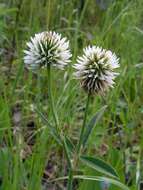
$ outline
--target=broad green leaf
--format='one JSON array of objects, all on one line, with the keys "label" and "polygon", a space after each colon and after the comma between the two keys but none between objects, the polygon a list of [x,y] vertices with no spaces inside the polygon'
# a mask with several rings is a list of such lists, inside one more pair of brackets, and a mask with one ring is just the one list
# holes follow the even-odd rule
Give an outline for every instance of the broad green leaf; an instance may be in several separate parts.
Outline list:
[{"label": "broad green leaf", "polygon": [[106,105],[102,107],[93,117],[88,124],[85,131],[82,143],[84,148],[84,146],[85,146],[93,129],[96,125],[99,120],[100,120],[104,113],[107,107],[107,105]]},{"label": "broad green leaf", "polygon": [[102,173],[112,177],[118,178],[118,176],[114,168],[104,161],[100,159],[94,157],[82,156],[81,155],[80,160],[88,166]]}]

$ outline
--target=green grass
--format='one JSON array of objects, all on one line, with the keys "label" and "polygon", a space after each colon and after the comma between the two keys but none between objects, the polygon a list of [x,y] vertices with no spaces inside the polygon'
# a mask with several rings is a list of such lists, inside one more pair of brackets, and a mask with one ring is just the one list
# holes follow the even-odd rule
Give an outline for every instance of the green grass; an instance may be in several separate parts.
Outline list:
[{"label": "green grass", "polygon": [[[142,24],[143,8],[143,0],[117,0],[112,3],[104,10],[97,4],[95,0],[32,0],[0,0],[0,107],[0,182],[1,180],[0,190],[40,190],[44,189],[41,182],[44,174],[46,187],[45,189],[52,190],[56,189],[63,190],[66,182],[60,181],[53,183],[49,183],[50,180],[68,175],[66,157],[62,149],[51,136],[50,130],[33,108],[36,106],[52,124],[52,115],[47,98],[48,97],[47,74],[45,71],[39,71],[38,75],[31,73],[24,69],[23,56],[23,50],[26,46],[26,41],[35,33],[47,30],[54,30],[61,33],[69,38],[73,56],[72,64],[75,63],[76,56],[82,54],[82,48],[90,44],[98,45],[113,50],[120,58],[120,74],[116,82],[115,88],[110,91],[104,99],[95,96],[91,101],[87,117],[88,121],[105,103],[108,107],[102,119],[94,129],[87,145],[86,152],[91,156],[98,156],[112,165],[119,174],[120,180],[125,184],[125,176],[129,176],[129,183],[126,183],[131,190],[137,189],[136,178],[136,172],[140,169],[140,181],[143,181],[143,175],[142,170],[143,166],[141,158],[143,154],[142,150],[143,144],[142,136],[143,132],[143,123],[142,119],[143,109],[143,63],[143,28]],[[86,94],[80,87],[79,83],[73,79],[72,74],[73,70],[70,64],[65,74],[53,68],[52,73],[54,98],[62,129],[64,134],[69,137],[72,142],[76,144],[78,140],[84,112],[86,98]],[[101,183],[88,181],[75,180],[74,189],[83,190],[92,190],[96,189],[102,190]],[[82,165],[80,167],[85,175],[102,175],[99,173]],[[118,188],[110,185],[109,190],[118,190]]]}]

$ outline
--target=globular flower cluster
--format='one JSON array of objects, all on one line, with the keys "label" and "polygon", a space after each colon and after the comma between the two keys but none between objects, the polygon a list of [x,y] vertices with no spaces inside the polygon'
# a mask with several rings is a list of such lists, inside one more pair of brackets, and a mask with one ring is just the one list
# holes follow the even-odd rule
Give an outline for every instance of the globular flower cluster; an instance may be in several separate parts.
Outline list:
[{"label": "globular flower cluster", "polygon": [[80,79],[81,81],[81,85],[88,93],[95,94],[102,94],[111,87],[113,87],[114,81],[114,80],[118,74],[118,73],[115,72],[115,69],[119,67],[119,60],[116,55],[109,50],[102,49],[101,47],[93,46],[87,46],[83,51],[83,55],[78,57],[77,59],[77,63],[73,66],[76,70],[75,74],[76,78]]},{"label": "globular flower cluster", "polygon": [[[89,46],[83,49],[83,55],[78,57],[76,62],[73,66],[75,70],[74,74],[78,80],[80,78],[81,85],[85,90],[87,92],[91,94],[104,94],[108,89],[114,85],[114,80],[118,74],[115,69],[119,67],[119,60],[115,54],[110,51],[97,46]],[[32,36],[30,40],[27,44],[27,48],[24,52],[24,61],[27,68],[34,70],[39,68],[48,66],[49,65],[54,66],[60,69],[64,69],[70,62],[71,57],[72,57],[69,46],[69,42],[66,37],[62,38],[60,34],[50,31],[46,32],[38,33],[33,38]]]},{"label": "globular flower cluster", "polygon": [[24,62],[27,68],[30,69],[34,70],[39,68],[47,66],[49,64],[56,67],[60,69],[63,69],[70,61],[71,55],[69,47],[69,42],[66,37],[62,38],[61,36],[62,35],[55,32],[49,31],[45,32],[35,34],[34,38],[33,36],[27,44],[27,48],[28,49],[24,50],[25,55],[24,58]]}]

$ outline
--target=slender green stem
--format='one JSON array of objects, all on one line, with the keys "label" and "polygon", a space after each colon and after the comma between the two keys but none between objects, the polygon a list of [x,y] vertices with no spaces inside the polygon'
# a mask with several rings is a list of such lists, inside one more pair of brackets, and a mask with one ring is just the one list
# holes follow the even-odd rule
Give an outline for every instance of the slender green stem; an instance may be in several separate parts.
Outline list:
[{"label": "slender green stem", "polygon": [[53,99],[51,83],[51,68],[50,64],[48,64],[47,69],[47,73],[48,77],[47,75],[48,79],[48,87],[49,101],[51,108],[52,113],[54,121],[55,121],[55,126],[56,124],[57,133],[59,131],[58,126],[59,128],[59,123],[58,118],[56,113]]},{"label": "slender green stem", "polygon": [[72,164],[70,158],[70,154],[69,156],[68,149],[67,145],[64,138],[63,141],[63,145],[64,151],[66,155],[69,172],[68,175],[68,183],[67,190],[72,190],[72,185],[73,187],[72,183],[73,185],[73,173]]},{"label": "slender green stem", "polygon": [[79,141],[77,147],[77,152],[79,155],[81,148],[82,142],[85,128],[86,123],[87,115],[89,104],[90,97],[90,93],[89,92],[87,99],[85,110],[83,122],[83,124],[81,129]]},{"label": "slender green stem", "polygon": [[49,100],[50,104],[53,117],[53,118],[55,122],[56,128],[60,138],[61,138],[63,145],[64,150],[66,154],[69,167],[69,173],[68,186],[68,190],[72,190],[73,174],[71,162],[69,157],[68,154],[66,145],[60,134],[59,129],[59,123],[57,115],[55,109],[53,98],[51,87],[51,67],[49,64],[47,67],[48,83],[48,88]]},{"label": "slender green stem", "polygon": [[71,190],[72,190],[73,184],[73,173],[72,168],[69,169],[68,182],[68,188],[66,189]]}]

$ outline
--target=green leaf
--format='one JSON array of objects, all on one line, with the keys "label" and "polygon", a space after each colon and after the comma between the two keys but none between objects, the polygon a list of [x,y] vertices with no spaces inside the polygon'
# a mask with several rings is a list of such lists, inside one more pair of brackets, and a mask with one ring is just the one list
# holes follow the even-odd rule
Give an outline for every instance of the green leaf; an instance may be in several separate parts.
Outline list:
[{"label": "green leaf", "polygon": [[94,181],[107,182],[121,188],[123,190],[130,190],[128,187],[119,181],[117,180],[105,177],[95,176],[90,176],[80,175],[82,176],[78,175],[80,176],[74,176],[74,178],[78,179],[89,180]]},{"label": "green leaf", "polygon": [[[106,182],[114,185],[121,188],[123,190],[130,190],[128,187],[119,181],[115,179],[107,178],[109,177],[95,176],[80,175],[74,175],[73,178],[76,179],[88,180],[95,181]],[[50,181],[49,183],[50,183],[63,180],[68,179],[68,176],[64,176],[64,177],[57,178],[53,180]]]},{"label": "green leaf", "polygon": [[100,159],[86,156],[82,156],[81,155],[80,160],[88,166],[104,174],[108,175],[112,177],[118,178],[118,175],[113,167],[108,164],[104,161]]},{"label": "green leaf", "polygon": [[67,143],[68,150],[70,153],[70,155],[73,151],[74,153],[75,148],[73,144],[69,138],[67,137],[65,137],[66,145]]},{"label": "green leaf", "polygon": [[70,156],[70,153],[69,148],[66,142],[65,137],[63,140],[63,146],[67,159],[69,168],[73,168],[72,167]]},{"label": "green leaf", "polygon": [[55,130],[54,125],[53,127],[42,112],[40,112],[36,107],[35,110],[39,116],[40,116],[42,120],[46,125],[49,129],[51,134],[58,144],[62,144],[61,141],[61,139],[60,139],[58,134],[57,133],[56,128]]},{"label": "green leaf", "polygon": [[104,113],[107,107],[107,105],[106,105],[102,107],[93,117],[88,124],[85,131],[82,144],[83,144],[83,148],[85,146],[93,129],[96,125],[99,120],[100,120]]}]

